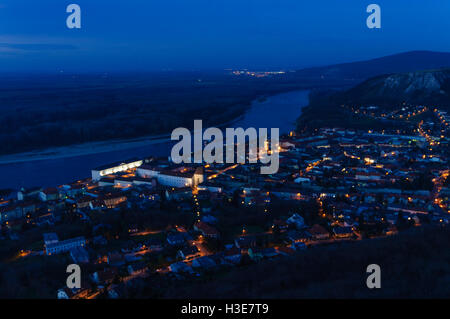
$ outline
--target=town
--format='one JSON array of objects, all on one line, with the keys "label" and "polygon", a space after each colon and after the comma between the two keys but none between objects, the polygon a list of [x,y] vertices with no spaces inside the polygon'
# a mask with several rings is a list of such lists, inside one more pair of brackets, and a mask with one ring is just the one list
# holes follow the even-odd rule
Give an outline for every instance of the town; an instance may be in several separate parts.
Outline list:
[{"label": "town", "polygon": [[[168,158],[147,157],[131,159],[93,169],[89,178],[49,188],[23,188],[17,191],[3,190],[0,195],[1,259],[13,269],[31,259],[56,276],[47,287],[58,298],[122,298],[136,296],[137,292],[152,290],[153,296],[162,281],[176,283],[275,258],[284,258],[338,242],[368,240],[394,235],[410,228],[430,224],[446,226],[450,223],[449,206],[450,184],[448,163],[449,153],[449,114],[434,107],[404,105],[397,110],[388,113],[376,106],[342,106],[356,114],[399,124],[397,129],[374,129],[360,130],[329,127],[308,132],[293,131],[279,139],[279,171],[273,174],[260,174],[261,163],[241,164],[224,163],[194,164],[175,164]],[[65,287],[65,266],[73,263],[81,265],[83,275],[81,289]]]}]

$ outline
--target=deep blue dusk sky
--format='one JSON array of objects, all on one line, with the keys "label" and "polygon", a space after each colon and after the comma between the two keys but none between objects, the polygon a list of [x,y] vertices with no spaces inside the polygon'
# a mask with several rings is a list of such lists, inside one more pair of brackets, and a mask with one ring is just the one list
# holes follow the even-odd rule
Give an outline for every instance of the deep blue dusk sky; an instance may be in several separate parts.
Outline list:
[{"label": "deep blue dusk sky", "polygon": [[[307,0],[68,0],[0,0],[0,72],[29,71],[89,71],[160,70],[166,69],[185,70],[240,68],[265,69],[282,68],[297,68],[358,60],[412,50],[450,51],[450,1],[446,0]],[[82,30],[71,30],[66,27],[66,6],[72,3],[80,4],[82,11]],[[380,4],[382,12],[382,30],[371,30],[366,27],[366,6],[372,3]]]}]

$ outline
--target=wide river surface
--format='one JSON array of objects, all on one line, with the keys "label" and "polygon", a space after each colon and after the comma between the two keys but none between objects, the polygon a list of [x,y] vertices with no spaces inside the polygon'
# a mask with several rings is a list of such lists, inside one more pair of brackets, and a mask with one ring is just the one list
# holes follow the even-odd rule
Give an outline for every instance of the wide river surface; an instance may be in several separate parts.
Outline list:
[{"label": "wide river surface", "polygon": [[[152,143],[148,145],[98,153],[53,159],[23,161],[15,163],[0,164],[0,189],[8,188],[17,189],[24,187],[40,186],[45,187],[55,186],[91,176],[91,169],[102,165],[136,157],[141,158],[151,156],[169,156],[173,142],[169,141],[159,143]],[[280,134],[287,133],[295,128],[295,120],[300,116],[302,107],[307,105],[309,91],[293,91],[272,96],[263,101],[255,100],[248,111],[244,115],[229,126],[235,127],[276,128],[280,128]]]}]

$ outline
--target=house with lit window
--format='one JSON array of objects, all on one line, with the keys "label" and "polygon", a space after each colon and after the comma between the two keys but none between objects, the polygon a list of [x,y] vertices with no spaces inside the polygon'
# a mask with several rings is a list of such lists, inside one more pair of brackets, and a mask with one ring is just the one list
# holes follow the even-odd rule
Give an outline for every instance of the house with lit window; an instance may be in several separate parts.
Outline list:
[{"label": "house with lit window", "polygon": [[67,252],[77,247],[81,247],[85,246],[86,242],[85,238],[81,236],[74,238],[65,240],[52,243],[45,246],[45,251],[47,255],[57,254]]},{"label": "house with lit window", "polygon": [[17,219],[23,217],[23,211],[19,205],[13,205],[4,206],[0,207],[0,221],[1,223],[5,223],[11,220]]},{"label": "house with lit window", "polygon": [[327,239],[330,237],[330,233],[323,227],[317,224],[316,224],[309,228],[308,231],[312,236],[315,240]]},{"label": "house with lit window", "polygon": [[218,230],[204,222],[200,221],[200,222],[195,223],[193,227],[194,229],[195,230],[201,233],[204,237],[213,238],[218,238],[220,234],[219,234]]}]

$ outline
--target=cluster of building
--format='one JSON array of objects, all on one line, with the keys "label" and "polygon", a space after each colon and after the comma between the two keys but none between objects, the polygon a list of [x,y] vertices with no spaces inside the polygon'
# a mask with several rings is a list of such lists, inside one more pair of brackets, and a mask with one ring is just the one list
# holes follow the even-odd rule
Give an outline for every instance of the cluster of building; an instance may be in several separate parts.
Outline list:
[{"label": "cluster of building", "polygon": [[[408,134],[396,131],[361,131],[337,128],[323,128],[313,133],[298,135],[294,132],[280,140],[280,170],[274,175],[260,175],[259,164],[206,164],[174,165],[169,159],[155,158],[134,159],[93,169],[91,178],[52,188],[21,189],[15,198],[3,198],[0,204],[0,222],[2,226],[2,239],[21,237],[19,224],[28,224],[33,227],[50,227],[62,222],[64,214],[72,214],[92,227],[92,237],[77,236],[60,241],[56,233],[43,233],[42,253],[51,256],[68,254],[75,263],[90,263],[99,269],[91,274],[81,290],[64,288],[58,290],[58,298],[94,298],[102,292],[113,298],[126,296],[128,286],[156,274],[181,279],[226,267],[237,267],[245,259],[255,262],[269,258],[281,258],[300,253],[308,247],[331,242],[393,235],[405,228],[429,224],[447,225],[450,221],[449,197],[450,193],[448,161],[449,157],[447,114],[436,109],[436,122],[420,122],[419,126]],[[189,225],[175,225],[161,229],[149,229],[141,225],[129,224],[127,240],[97,234],[99,229],[108,229],[109,225],[97,224],[92,221],[92,216],[119,210],[163,211],[173,206],[179,214],[193,215],[194,222]],[[224,207],[254,214],[261,214],[261,224],[242,224],[239,230],[226,228],[221,222]],[[413,116],[422,114],[424,107],[417,107]],[[360,112],[377,109],[368,107]],[[284,212],[280,207],[288,207]]]}]

